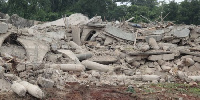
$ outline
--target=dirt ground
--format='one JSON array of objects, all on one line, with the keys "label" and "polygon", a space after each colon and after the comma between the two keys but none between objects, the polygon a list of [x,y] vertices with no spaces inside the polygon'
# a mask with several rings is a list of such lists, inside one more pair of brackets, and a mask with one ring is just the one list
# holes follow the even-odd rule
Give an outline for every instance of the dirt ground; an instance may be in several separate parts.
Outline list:
[{"label": "dirt ground", "polygon": [[[133,85],[132,87],[128,86],[116,86],[118,87],[112,86],[103,86],[99,87],[87,85],[82,86],[72,83],[68,83],[65,90],[60,90],[52,88],[44,89],[42,90],[46,91],[46,96],[43,100],[199,100],[200,98],[200,84],[198,84],[194,86],[186,84],[178,83],[157,84],[153,84]],[[0,93],[0,100],[35,100],[37,99],[28,94],[24,97],[20,97],[17,95],[13,93]]]}]

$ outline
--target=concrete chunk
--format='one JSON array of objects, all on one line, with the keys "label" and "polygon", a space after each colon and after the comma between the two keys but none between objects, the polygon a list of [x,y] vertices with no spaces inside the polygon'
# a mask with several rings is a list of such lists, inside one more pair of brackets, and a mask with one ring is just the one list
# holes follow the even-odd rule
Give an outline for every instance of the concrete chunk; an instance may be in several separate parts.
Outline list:
[{"label": "concrete chunk", "polygon": [[92,57],[94,55],[90,52],[85,53],[77,54],[76,53],[76,57],[80,60],[85,60]]},{"label": "concrete chunk", "polygon": [[23,82],[18,82],[25,87],[29,94],[30,94],[35,97],[40,99],[44,98],[44,94],[42,90],[36,85],[31,84],[25,81],[21,81]]},{"label": "concrete chunk", "polygon": [[142,81],[146,81],[144,82],[148,81],[152,81],[157,80],[157,81],[160,80],[160,76],[156,75],[142,75]]},{"label": "concrete chunk", "polygon": [[193,60],[200,63],[200,57],[197,57],[195,56],[194,55]]},{"label": "concrete chunk", "polygon": [[129,33],[125,32],[121,29],[111,26],[107,25],[105,31],[110,34],[121,39],[132,41],[135,41],[135,37],[133,33]]},{"label": "concrete chunk", "polygon": [[98,63],[103,64],[111,64],[117,62],[117,59],[111,56],[97,56],[99,57],[95,57],[91,59],[89,60],[91,60]]},{"label": "concrete chunk", "polygon": [[6,33],[8,30],[8,25],[6,24],[0,23],[0,33]]},{"label": "concrete chunk", "polygon": [[193,80],[194,81],[200,82],[200,76],[188,76],[188,78]]},{"label": "concrete chunk", "polygon": [[190,32],[190,30],[186,28],[179,30],[174,30],[173,33],[174,31],[173,35],[180,38],[189,36]]},{"label": "concrete chunk", "polygon": [[148,60],[154,61],[163,60],[173,60],[175,55],[173,54],[164,54],[162,55],[152,55],[148,57]]},{"label": "concrete chunk", "polygon": [[159,47],[155,39],[153,38],[149,38],[149,42],[148,40],[150,47],[151,45],[151,48],[155,49],[153,50],[158,50],[159,48]]},{"label": "concrete chunk", "polygon": [[106,37],[106,39],[104,43],[104,45],[107,45],[112,44],[113,40],[114,39],[110,37]]},{"label": "concrete chunk", "polygon": [[80,64],[51,64],[50,67],[53,68],[57,69],[57,68],[62,70],[65,71],[84,71],[85,70],[85,66]]},{"label": "concrete chunk", "polygon": [[4,75],[5,70],[1,65],[0,67],[0,79],[4,78],[3,77],[3,73]]},{"label": "concrete chunk", "polygon": [[76,62],[74,63],[80,63],[80,61],[79,60],[73,52],[69,50],[59,50],[57,51],[65,55],[66,56],[67,56],[73,60],[74,61]]},{"label": "concrete chunk", "polygon": [[29,62],[34,63],[42,63],[44,57],[49,50],[49,46],[45,43],[41,41],[37,40],[22,38],[18,38],[17,41],[19,41],[25,49],[26,51]]},{"label": "concrete chunk", "polygon": [[19,95],[21,97],[25,96],[26,92],[27,92],[25,87],[22,85],[16,82],[13,82],[13,84],[11,86],[12,91]]},{"label": "concrete chunk", "polygon": [[82,63],[86,68],[90,69],[97,70],[105,72],[107,72],[111,70],[112,70],[112,68],[108,66],[94,62],[86,60],[85,59]]},{"label": "concrete chunk", "polygon": [[73,26],[72,29],[72,34],[73,40],[77,45],[81,45],[81,38],[80,40],[81,29],[77,26]]},{"label": "concrete chunk", "polygon": [[46,88],[52,88],[54,85],[54,81],[52,80],[46,79],[42,77],[39,77],[37,81],[40,86]]}]

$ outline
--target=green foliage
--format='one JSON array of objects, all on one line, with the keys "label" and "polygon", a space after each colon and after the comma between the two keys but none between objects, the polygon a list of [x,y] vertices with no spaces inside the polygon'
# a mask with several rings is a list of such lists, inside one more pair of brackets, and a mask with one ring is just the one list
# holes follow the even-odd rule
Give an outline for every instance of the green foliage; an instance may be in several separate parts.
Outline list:
[{"label": "green foliage", "polygon": [[[132,17],[136,18],[132,21],[136,23],[143,22],[149,22],[145,19],[140,17],[141,14],[152,21],[154,21],[159,18],[160,15],[161,17],[161,12],[163,12],[163,17],[169,13],[169,14],[165,19],[165,21],[174,21],[177,23],[194,24],[199,25],[200,23],[200,0],[185,0],[179,4],[174,1],[172,1],[168,4],[164,3],[163,1],[163,5],[159,5],[158,1],[156,0],[7,0],[0,0],[0,12],[7,13],[10,15],[14,14],[18,14],[18,15],[27,19],[30,19],[44,21],[50,21],[55,20],[62,17],[62,15],[66,15],[69,16],[74,13],[81,13],[91,18],[92,17],[96,15],[102,16],[102,18],[106,18],[105,19],[110,21],[115,20],[122,20],[122,19],[126,20]],[[117,6],[115,2],[129,2],[133,5],[129,6],[124,5],[120,6]]]}]

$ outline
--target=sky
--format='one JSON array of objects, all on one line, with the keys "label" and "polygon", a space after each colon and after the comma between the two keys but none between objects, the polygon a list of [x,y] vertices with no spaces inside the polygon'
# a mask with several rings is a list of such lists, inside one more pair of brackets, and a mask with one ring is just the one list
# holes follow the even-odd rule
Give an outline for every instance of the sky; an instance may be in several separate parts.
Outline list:
[{"label": "sky", "polygon": [[[128,3],[126,2],[122,4],[120,3],[122,2],[117,2],[118,7],[119,6],[121,5],[125,5],[130,6],[131,4],[132,3]],[[168,3],[170,3],[168,2],[173,0],[157,0],[160,1],[164,1]],[[185,0],[183,0],[174,0],[177,2],[181,2]]]},{"label": "sky", "polygon": [[[173,0],[157,0],[159,1],[163,1],[168,2]],[[174,0],[177,2],[181,2],[185,0],[183,0]]]}]

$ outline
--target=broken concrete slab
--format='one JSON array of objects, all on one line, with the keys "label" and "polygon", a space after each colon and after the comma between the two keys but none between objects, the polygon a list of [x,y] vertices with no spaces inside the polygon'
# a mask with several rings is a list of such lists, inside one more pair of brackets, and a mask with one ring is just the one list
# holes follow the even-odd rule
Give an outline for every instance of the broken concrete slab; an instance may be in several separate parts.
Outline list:
[{"label": "broken concrete slab", "polygon": [[144,52],[149,50],[150,48],[150,46],[148,45],[142,45],[144,46],[140,47],[140,51],[143,51]]},{"label": "broken concrete slab", "polygon": [[21,97],[25,96],[26,92],[27,92],[25,87],[17,82],[13,82],[13,84],[11,86],[12,91],[19,95]]},{"label": "broken concrete slab", "polygon": [[197,57],[195,56],[194,55],[193,60],[200,63],[200,57]]},{"label": "broken concrete slab", "polygon": [[153,51],[142,52],[138,51],[140,52],[136,51],[132,52],[128,52],[128,55],[132,56],[136,56],[147,55],[145,56],[152,55],[156,55],[167,54],[171,54],[174,52],[168,51],[155,50]]},{"label": "broken concrete slab", "polygon": [[8,25],[4,23],[0,23],[0,33],[6,33],[8,30]]},{"label": "broken concrete slab", "polygon": [[89,69],[96,70],[100,71],[105,72],[111,71],[113,69],[109,66],[105,65],[94,62],[88,60],[84,60],[83,62],[82,60],[82,63],[85,67]]},{"label": "broken concrete slab", "polygon": [[152,61],[165,60],[173,60],[175,55],[173,54],[164,54],[162,55],[150,55],[148,58],[148,60]]},{"label": "broken concrete slab", "polygon": [[163,37],[163,35],[149,35],[151,36],[147,36],[146,35],[145,40],[148,42],[150,38],[153,38],[157,41],[161,41]]},{"label": "broken concrete slab", "polygon": [[192,81],[200,82],[200,76],[188,76],[188,78],[194,80]]},{"label": "broken concrete slab", "polygon": [[155,80],[159,81],[160,80],[160,76],[156,75],[142,75],[142,81],[146,81],[144,82],[151,81],[151,83],[154,79]]},{"label": "broken concrete slab", "polygon": [[99,57],[95,57],[89,60],[102,64],[107,64],[105,65],[110,64],[117,62],[118,61],[115,57],[109,56],[97,56]]},{"label": "broken concrete slab", "polygon": [[24,63],[19,63],[16,68],[18,72],[25,71],[26,67],[26,64]]},{"label": "broken concrete slab", "polygon": [[153,34],[158,35],[164,34],[166,32],[163,30],[155,30],[153,33]]},{"label": "broken concrete slab", "polygon": [[73,52],[69,50],[59,50],[57,51],[65,55],[66,56],[67,56],[72,59],[75,63],[80,63],[80,61],[79,60]]},{"label": "broken concrete slab", "polygon": [[81,38],[80,34],[81,36],[81,29],[77,26],[72,26],[72,34],[73,40],[77,45],[81,45],[81,39],[79,38]]},{"label": "broken concrete slab", "polygon": [[54,81],[49,79],[46,79],[42,77],[38,77],[37,82],[41,87],[46,88],[53,88],[54,84]]},{"label": "broken concrete slab", "polygon": [[74,42],[72,41],[70,41],[69,44],[72,48],[77,49],[75,50],[79,53],[83,52],[83,49],[78,45]]},{"label": "broken concrete slab", "polygon": [[36,85],[34,85],[25,81],[21,81],[23,82],[18,82],[25,87],[29,94],[30,94],[35,97],[40,99],[44,98],[45,95],[44,94],[42,90]]},{"label": "broken concrete slab", "polygon": [[104,44],[104,45],[108,45],[112,44],[113,40],[113,38],[112,38],[108,36],[107,36],[105,41]]},{"label": "broken concrete slab", "polygon": [[28,39],[20,37],[20,38],[17,39],[17,41],[18,41],[22,44],[26,51],[27,55],[28,61],[32,63],[42,63],[44,57],[49,50],[49,46],[45,43],[43,42],[38,40]]},{"label": "broken concrete slab", "polygon": [[172,30],[174,36],[181,38],[189,36],[190,32],[190,30],[186,28],[182,28],[184,29],[179,29],[181,30],[177,29]]},{"label": "broken concrete slab", "polygon": [[91,27],[102,28],[106,27],[107,24],[97,23],[88,23],[87,26]]},{"label": "broken concrete slab", "polygon": [[3,77],[4,71],[5,73],[5,67],[4,69],[1,65],[0,68],[0,79],[4,78]]},{"label": "broken concrete slab", "polygon": [[155,39],[153,38],[149,38],[149,41],[148,42],[151,48],[155,50],[158,50],[159,48],[159,47]]},{"label": "broken concrete slab", "polygon": [[[50,67],[51,68],[60,69],[64,71],[84,71],[85,70],[85,66],[81,64],[53,64],[49,65]],[[48,65],[47,64],[47,66],[48,66]]]},{"label": "broken concrete slab", "polygon": [[0,92],[7,92],[11,90],[11,83],[8,82],[4,79],[0,79]]},{"label": "broken concrete slab", "polygon": [[171,70],[171,67],[166,65],[162,65],[161,67],[163,71],[168,72]]},{"label": "broken concrete slab", "polygon": [[106,32],[112,35],[121,39],[132,41],[135,41],[135,35],[132,33],[128,33],[124,31],[121,29],[111,26],[107,25],[105,29]]},{"label": "broken concrete slab", "polygon": [[195,56],[200,57],[200,54],[197,52],[191,52],[183,50],[178,51],[182,54],[192,55]]},{"label": "broken concrete slab", "polygon": [[87,53],[76,54],[76,57],[80,60],[85,60],[90,58],[94,55],[90,52],[85,52]]}]

